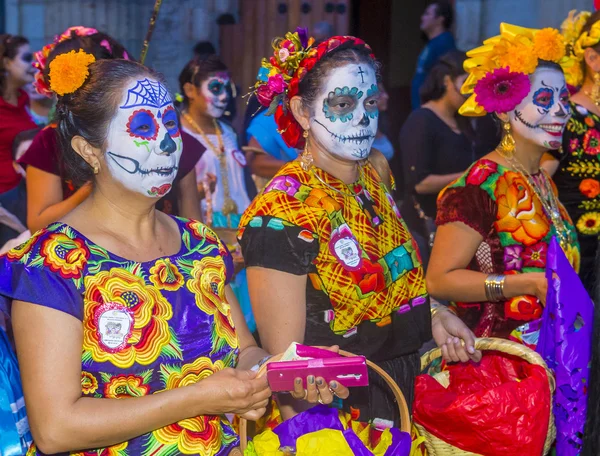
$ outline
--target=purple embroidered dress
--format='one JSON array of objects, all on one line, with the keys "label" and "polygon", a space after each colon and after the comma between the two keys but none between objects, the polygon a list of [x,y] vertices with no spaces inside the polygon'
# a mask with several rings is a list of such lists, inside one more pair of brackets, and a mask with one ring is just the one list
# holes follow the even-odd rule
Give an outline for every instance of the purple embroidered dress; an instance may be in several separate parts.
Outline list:
[{"label": "purple embroidered dress", "polygon": [[[81,373],[81,394],[85,397],[124,399],[152,394],[191,384],[227,367],[236,367],[238,356],[238,341],[225,296],[225,287],[233,273],[233,263],[229,252],[213,232],[199,222],[175,218],[181,233],[181,248],[177,254],[142,263],[121,258],[95,244],[68,225],[56,223],[38,232],[25,243],[0,258],[0,309],[10,305],[11,300],[27,301],[68,313],[82,322],[83,334]],[[238,438],[225,416],[199,416],[178,422],[123,443],[104,449],[92,449],[71,454],[116,456],[135,455],[227,455],[238,443]],[[41,454],[33,444],[28,454]]]}]

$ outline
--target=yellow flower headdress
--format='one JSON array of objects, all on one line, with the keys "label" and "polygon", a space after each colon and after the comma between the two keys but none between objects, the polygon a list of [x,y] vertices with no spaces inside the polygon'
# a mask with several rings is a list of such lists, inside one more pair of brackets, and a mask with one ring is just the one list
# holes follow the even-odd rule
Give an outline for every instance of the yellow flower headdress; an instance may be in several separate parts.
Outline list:
[{"label": "yellow flower headdress", "polygon": [[87,53],[80,49],[79,51],[73,50],[67,53],[58,55],[50,64],[49,69],[49,77],[51,90],[60,96],[72,93],[81,87],[89,75],[89,65],[93,63],[96,59],[93,55]]},{"label": "yellow flower headdress", "polygon": [[585,49],[597,45],[600,41],[600,21],[594,23],[589,32],[582,33],[582,30],[592,13],[587,11],[582,11],[576,14],[576,10],[572,10],[561,26],[562,33],[567,44],[567,57],[566,62],[563,66],[565,71],[565,76],[568,84],[575,87],[579,87],[583,82],[584,74],[583,69],[583,65]]},{"label": "yellow flower headdress", "polygon": [[539,60],[561,63],[565,56],[565,45],[563,37],[556,29],[548,28],[537,30],[501,23],[499,35],[484,41],[482,46],[468,52],[464,67],[469,75],[461,89],[461,93],[471,95],[459,110],[460,114],[467,116],[482,116],[489,112],[506,112],[520,103],[529,91],[528,81],[523,78],[536,70]]}]

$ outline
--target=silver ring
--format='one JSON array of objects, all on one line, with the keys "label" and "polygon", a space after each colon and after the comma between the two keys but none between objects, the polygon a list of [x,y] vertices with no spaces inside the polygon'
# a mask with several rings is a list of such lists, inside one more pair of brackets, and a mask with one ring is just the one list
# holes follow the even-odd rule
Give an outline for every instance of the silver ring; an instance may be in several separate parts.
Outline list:
[{"label": "silver ring", "polygon": [[323,406],[324,404],[321,398],[319,398],[318,401],[318,403],[322,404]]}]

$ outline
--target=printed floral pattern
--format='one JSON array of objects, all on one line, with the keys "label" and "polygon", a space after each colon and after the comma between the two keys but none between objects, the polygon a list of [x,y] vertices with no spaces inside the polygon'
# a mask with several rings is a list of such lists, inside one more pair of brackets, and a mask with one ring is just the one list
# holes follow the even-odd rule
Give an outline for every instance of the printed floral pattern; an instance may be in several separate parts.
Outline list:
[{"label": "printed floral pattern", "polygon": [[516,242],[529,246],[547,235],[550,229],[549,224],[543,212],[543,207],[540,202],[535,200],[525,177],[517,173],[507,171],[498,177],[495,190],[496,201],[498,206],[498,220],[495,228],[500,232],[509,232]]},{"label": "printed floral pattern", "polygon": [[579,219],[577,223],[577,228],[582,234],[587,235],[596,235],[600,233],[600,212],[589,212],[582,215]]},{"label": "printed floral pattern", "polygon": [[487,161],[479,161],[472,167],[470,172],[467,177],[467,184],[480,186],[482,184],[493,174],[497,173],[498,166],[495,162]]},{"label": "printed floral pattern", "polygon": [[336,200],[331,197],[323,190],[319,188],[313,188],[304,202],[309,206],[326,210],[330,214],[337,211],[341,210],[341,206]]},{"label": "printed floral pattern", "polygon": [[[543,207],[524,176],[486,159],[482,159],[474,163],[464,175],[442,191],[438,200],[438,225],[453,222],[461,222],[474,229],[483,236],[483,241],[468,269],[489,273],[512,274],[545,271],[549,243],[556,230],[544,212]],[[520,296],[506,300],[503,305],[484,303],[456,303],[460,315],[474,331],[478,337],[506,337],[521,324],[541,317],[543,307],[535,296]],[[579,244],[575,241],[566,247],[566,254],[575,269],[579,267]],[[559,208],[563,222],[575,240],[575,228],[562,204]],[[600,232],[600,213],[597,222],[586,220],[579,223],[597,226]]]},{"label": "printed floral pattern", "polygon": [[[83,333],[81,391],[87,397],[119,399],[144,396],[190,384],[237,363],[238,343],[225,294],[225,284],[230,279],[227,264],[231,264],[229,253],[213,232],[198,222],[175,218],[182,234],[182,250],[175,255],[144,263],[123,260],[90,241],[65,224],[57,223],[37,233],[28,241],[0,258],[0,287],[11,287],[12,274],[34,274],[30,280],[41,278],[40,286],[55,287],[47,290],[48,306],[62,305],[61,309],[82,319]],[[180,422],[111,447],[71,453],[84,456],[113,456],[195,454],[211,455],[226,454],[239,443],[231,426],[224,417],[202,416]],[[16,299],[36,301],[21,287],[16,290],[0,290]],[[29,450],[30,455],[40,454],[34,443]]]},{"label": "printed floral pattern", "polygon": [[[221,447],[222,443],[219,433],[221,429],[221,418],[216,416],[200,416],[180,421],[153,432],[148,454],[154,454],[155,449],[161,449],[168,452],[176,450],[183,454],[216,454]],[[164,364],[161,368],[161,377],[165,386],[165,391],[194,384],[227,367],[220,359],[214,363],[210,358],[198,358],[193,363],[184,365],[180,367],[171,367]],[[234,442],[236,437],[232,434],[223,436],[225,441]]]},{"label": "printed floral pattern", "polygon": [[159,259],[150,270],[150,280],[158,289],[162,289],[170,291],[177,291],[185,283],[182,275],[177,268],[168,258],[164,259]]},{"label": "printed floral pattern", "polygon": [[82,371],[81,375],[81,379],[82,393],[85,394],[91,394],[95,393],[98,388],[98,382],[94,375],[86,371]]},{"label": "printed floral pattern", "polygon": [[80,277],[83,269],[90,255],[84,241],[80,239],[73,239],[65,234],[61,233],[53,233],[44,240],[41,249],[41,255],[44,259],[44,265],[50,268],[53,272],[57,272],[64,278],[75,278]]},{"label": "printed floral pattern", "polygon": [[238,347],[238,342],[235,333],[233,322],[231,318],[230,307],[225,298],[225,272],[223,262],[219,257],[206,257],[199,261],[195,261],[191,273],[191,277],[187,282],[187,288],[195,294],[197,306],[204,312],[215,317],[215,324],[214,330],[215,334],[216,346],[220,346],[223,342],[232,347]]},{"label": "printed floral pattern", "polygon": [[130,397],[141,397],[150,394],[151,390],[149,383],[153,372],[149,370],[139,375],[119,375],[111,376],[107,374],[102,374],[103,380],[105,380],[104,389],[104,397],[118,399]]},{"label": "printed floral pattern", "polygon": [[[155,361],[167,346],[172,343],[176,348],[176,341],[172,340],[172,335],[169,329],[168,321],[172,318],[172,309],[168,302],[161,294],[158,289],[145,283],[144,279],[123,269],[114,268],[108,271],[103,271],[94,276],[86,277],[85,282],[86,291],[84,297],[86,304],[86,312],[84,320],[84,333],[83,350],[89,352],[93,360],[97,362],[109,362],[118,367],[123,368],[131,367],[136,362],[143,365],[148,365]],[[116,303],[131,311],[133,315],[133,331],[124,348],[116,353],[111,353],[104,348],[100,341],[100,335],[101,329],[97,321],[97,313],[102,305],[108,303]]]}]

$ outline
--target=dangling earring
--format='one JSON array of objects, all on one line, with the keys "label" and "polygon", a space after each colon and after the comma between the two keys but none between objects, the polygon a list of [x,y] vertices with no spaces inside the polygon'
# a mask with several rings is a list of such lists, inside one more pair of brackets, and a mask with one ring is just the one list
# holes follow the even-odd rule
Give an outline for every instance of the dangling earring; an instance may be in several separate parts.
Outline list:
[{"label": "dangling earring", "polygon": [[312,155],[308,149],[308,138],[309,134],[307,129],[303,132],[303,136],[305,143],[304,149],[300,157],[301,159],[301,167],[305,172],[309,172],[313,166],[314,161]]},{"label": "dangling earring", "polygon": [[99,172],[99,168],[98,166],[94,166],[93,169],[94,176],[95,174],[96,176]]},{"label": "dangling earring", "polygon": [[593,78],[594,82],[594,86],[593,87],[590,95],[589,95],[592,101],[596,106],[600,107],[600,73],[595,73]]},{"label": "dangling earring", "polygon": [[507,121],[503,123],[503,135],[500,143],[498,148],[498,152],[505,158],[512,158],[514,154],[515,146],[515,142],[514,138],[511,133],[511,128],[510,123]]}]

